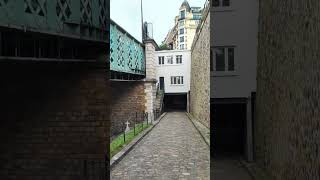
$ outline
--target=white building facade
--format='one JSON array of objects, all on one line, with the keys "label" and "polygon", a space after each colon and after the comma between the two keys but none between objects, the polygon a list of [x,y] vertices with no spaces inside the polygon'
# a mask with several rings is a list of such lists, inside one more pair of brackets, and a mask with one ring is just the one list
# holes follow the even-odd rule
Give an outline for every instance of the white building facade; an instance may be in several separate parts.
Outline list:
[{"label": "white building facade", "polygon": [[186,95],[187,101],[187,109],[188,111],[188,106],[190,86],[190,76],[191,54],[191,50],[165,50],[161,51],[155,51],[156,71],[156,77],[159,88],[164,90],[165,95]]},{"label": "white building facade", "polygon": [[[234,116],[240,117],[244,117],[243,123],[244,129],[244,144],[243,150],[247,160],[252,161],[253,157],[252,151],[253,147],[252,133],[253,119],[254,114],[252,110],[254,106],[252,100],[255,95],[256,89],[256,73],[258,37],[258,1],[254,0],[246,0],[242,1],[234,0],[211,0],[211,31],[212,35],[211,42],[211,94],[211,104],[214,109],[215,114],[212,121],[220,119],[226,121],[227,112],[235,112],[231,109],[239,108],[245,111],[243,116],[239,114]],[[222,127],[230,130],[229,134],[234,133],[230,131],[235,127]],[[240,121],[240,118],[235,118],[231,121]],[[233,122],[234,125],[239,122]],[[220,111],[223,114],[219,115]]]}]

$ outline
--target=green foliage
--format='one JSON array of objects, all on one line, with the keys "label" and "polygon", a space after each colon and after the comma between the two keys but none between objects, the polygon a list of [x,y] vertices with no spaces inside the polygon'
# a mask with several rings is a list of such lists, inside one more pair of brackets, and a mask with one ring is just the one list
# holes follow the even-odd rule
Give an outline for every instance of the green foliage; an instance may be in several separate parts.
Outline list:
[{"label": "green foliage", "polygon": [[169,46],[168,48],[167,44],[163,44],[159,46],[159,49],[162,50],[169,50]]}]

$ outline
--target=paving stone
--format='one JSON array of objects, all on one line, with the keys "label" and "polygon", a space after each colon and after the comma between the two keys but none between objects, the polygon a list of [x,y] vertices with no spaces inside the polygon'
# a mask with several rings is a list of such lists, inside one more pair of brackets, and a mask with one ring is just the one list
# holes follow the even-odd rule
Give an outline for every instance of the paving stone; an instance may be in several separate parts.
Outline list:
[{"label": "paving stone", "polygon": [[199,179],[206,180],[210,179],[210,152],[209,148],[203,140],[201,136],[191,123],[187,116],[182,112],[173,112],[167,114],[156,127],[137,144],[132,151],[131,151],[117,164],[111,170],[111,180],[122,179],[148,179],[153,179],[157,180],[168,179],[186,179],[190,180]]}]

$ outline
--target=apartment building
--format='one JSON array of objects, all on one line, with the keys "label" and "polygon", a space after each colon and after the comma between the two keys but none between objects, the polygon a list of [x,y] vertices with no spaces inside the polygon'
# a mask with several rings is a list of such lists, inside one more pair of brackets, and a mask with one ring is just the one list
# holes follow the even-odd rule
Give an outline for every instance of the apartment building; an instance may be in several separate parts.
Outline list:
[{"label": "apartment building", "polygon": [[188,111],[189,107],[190,78],[191,50],[164,50],[162,51],[156,51],[155,56],[156,64],[156,77],[158,81],[158,87],[164,91],[164,102],[166,110],[174,109],[178,109]]},{"label": "apartment building", "polygon": [[254,106],[256,87],[257,46],[258,42],[257,38],[258,32],[258,1],[254,0],[246,0],[242,1],[230,0],[212,0],[211,17],[212,17],[211,26],[212,35],[211,42],[211,65],[210,69],[211,83],[211,119],[213,120],[214,136],[215,140],[213,145],[217,153],[220,151],[231,151],[246,157],[250,162],[253,158],[253,140],[252,125],[254,122]]},{"label": "apartment building", "polygon": [[179,9],[179,15],[175,17],[175,24],[174,26],[169,32],[163,43],[167,45],[170,49],[189,50],[191,49],[192,43],[199,23],[200,23],[202,16],[202,8],[200,7],[191,7],[188,2],[188,1],[185,0],[181,5]]}]

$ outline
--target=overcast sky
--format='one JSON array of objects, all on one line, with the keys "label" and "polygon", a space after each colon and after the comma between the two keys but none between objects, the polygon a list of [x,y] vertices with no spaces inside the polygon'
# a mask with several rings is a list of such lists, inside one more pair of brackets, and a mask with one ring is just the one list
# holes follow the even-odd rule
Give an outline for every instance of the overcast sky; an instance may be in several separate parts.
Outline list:
[{"label": "overcast sky", "polygon": [[[174,23],[174,17],[179,14],[179,9],[183,1],[184,0],[143,0],[143,6],[144,20],[153,24],[153,36],[156,42],[160,45],[166,36],[169,30],[173,27]],[[117,23],[138,40],[141,41],[141,27],[140,4],[140,0],[110,0],[110,13],[111,19]],[[194,6],[203,7],[206,0],[188,0],[190,6]]]}]

